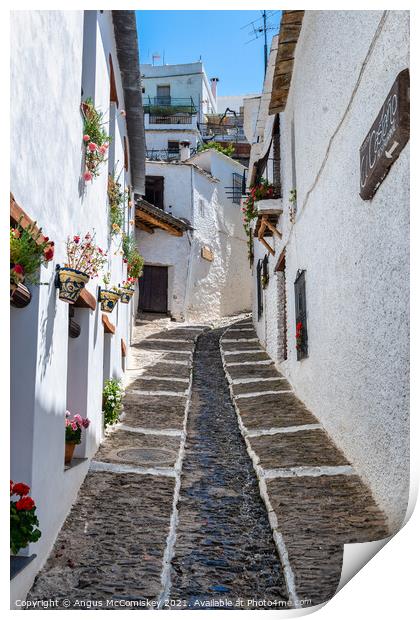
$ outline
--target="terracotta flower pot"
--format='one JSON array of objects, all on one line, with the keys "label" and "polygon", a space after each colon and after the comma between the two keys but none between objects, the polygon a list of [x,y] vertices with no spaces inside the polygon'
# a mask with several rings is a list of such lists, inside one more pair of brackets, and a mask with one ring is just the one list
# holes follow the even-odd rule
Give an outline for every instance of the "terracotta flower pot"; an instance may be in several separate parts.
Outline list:
[{"label": "terracotta flower pot", "polygon": [[101,289],[100,293],[100,297],[101,309],[103,312],[110,313],[112,312],[117,303],[120,298],[120,294],[114,291]]},{"label": "terracotta flower pot", "polygon": [[120,291],[121,303],[128,304],[132,296],[134,295],[135,289],[125,288],[121,288]]},{"label": "terracotta flower pot", "polygon": [[72,442],[65,442],[65,464],[70,464],[72,460],[74,452],[76,445],[76,443]]},{"label": "terracotta flower pot", "polygon": [[60,289],[59,298],[64,301],[70,304],[74,304],[77,300],[81,291],[89,280],[89,275],[84,272],[75,269],[64,267],[59,269],[59,279]]}]

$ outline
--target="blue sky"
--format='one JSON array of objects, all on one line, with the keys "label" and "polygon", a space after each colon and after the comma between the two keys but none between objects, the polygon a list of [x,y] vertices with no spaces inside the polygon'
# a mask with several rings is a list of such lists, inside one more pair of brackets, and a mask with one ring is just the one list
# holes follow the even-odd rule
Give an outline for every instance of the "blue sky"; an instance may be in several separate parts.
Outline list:
[{"label": "blue sky", "polygon": [[[235,95],[261,92],[264,74],[263,45],[263,37],[246,44],[252,37],[252,25],[242,28],[254,20],[259,20],[254,27],[262,26],[261,11],[167,11],[160,11],[136,11],[139,38],[141,62],[152,63],[152,55],[158,53],[162,57],[154,64],[163,64],[163,55],[165,64],[173,64],[193,62],[201,59],[204,63],[208,77],[219,77],[218,95]],[[272,14],[268,21],[275,29],[268,31],[268,50],[272,38],[278,31],[281,12],[268,11]]]}]

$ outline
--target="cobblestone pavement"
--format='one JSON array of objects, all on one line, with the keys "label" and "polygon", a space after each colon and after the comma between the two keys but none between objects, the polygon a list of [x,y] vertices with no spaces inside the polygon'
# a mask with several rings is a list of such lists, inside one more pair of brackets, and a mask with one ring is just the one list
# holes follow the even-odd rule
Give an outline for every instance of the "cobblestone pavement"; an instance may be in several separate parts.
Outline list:
[{"label": "cobblestone pavement", "polygon": [[139,317],[128,356],[123,414],[119,423],[107,433],[43,569],[39,573],[27,598],[34,600],[56,599],[61,607],[76,609],[91,601],[92,608],[154,608],[159,607],[276,609],[322,602],[334,595],[340,578],[343,543],[376,540],[388,535],[384,520],[368,490],[310,412],[300,402],[258,342],[250,318],[224,319],[217,325],[193,325],[172,323],[168,318]]},{"label": "cobblestone pavement", "polygon": [[329,600],[334,594],[340,581],[343,550],[343,544],[378,540],[389,536],[385,518],[376,505],[369,490],[357,475],[345,457],[333,443],[318,421],[296,397],[287,381],[276,369],[272,361],[259,344],[251,320],[245,319],[228,328],[221,339],[222,358],[239,424],[258,478],[261,495],[266,503],[271,525],[287,580],[289,595],[298,603],[304,599],[313,605]]},{"label": "cobblestone pavement", "polygon": [[264,609],[284,605],[288,598],[284,580],[269,524],[266,509],[260,497],[256,477],[238,426],[222,364],[219,347],[220,330],[214,330],[199,337],[195,354],[191,403],[189,412],[180,496],[178,504],[179,518],[176,530],[176,542],[171,574],[171,597],[192,609],[219,605],[223,608],[243,608]]}]

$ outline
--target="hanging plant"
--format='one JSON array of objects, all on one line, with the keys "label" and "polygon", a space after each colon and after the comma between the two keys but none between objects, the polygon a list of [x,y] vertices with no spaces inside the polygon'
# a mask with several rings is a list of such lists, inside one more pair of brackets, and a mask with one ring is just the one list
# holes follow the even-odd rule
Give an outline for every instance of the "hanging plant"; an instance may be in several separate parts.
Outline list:
[{"label": "hanging plant", "polygon": [[41,264],[45,264],[51,261],[54,256],[54,242],[49,240],[49,238],[43,235],[42,229],[37,229],[35,222],[24,228],[21,224],[22,217],[15,227],[10,227],[10,282],[11,292],[14,292],[19,283],[27,282],[35,284],[39,284],[37,274]]},{"label": "hanging plant", "polygon": [[58,297],[62,300],[72,304],[78,299],[81,291],[89,280],[97,277],[99,271],[107,261],[107,255],[102,249],[94,244],[94,237],[88,231],[82,241],[80,235],[75,235],[72,239],[68,238],[66,243],[67,255],[67,260],[63,267],[59,268],[58,275],[60,292]]},{"label": "hanging plant", "polygon": [[101,309],[103,312],[110,313],[112,312],[120,298],[120,288],[115,285],[110,286],[110,274],[108,271],[103,277],[103,283],[105,288],[101,288],[99,294],[99,300],[101,304]]},{"label": "hanging plant", "polygon": [[255,202],[266,199],[272,198],[274,195],[274,186],[264,179],[263,178],[260,182],[250,187],[249,193],[247,197],[243,202],[242,210],[243,214],[243,223],[245,231],[247,235],[248,245],[248,257],[252,266],[253,255],[251,223],[257,216],[258,212],[255,206]]},{"label": "hanging plant", "polygon": [[[29,495],[30,487],[24,483],[14,483],[10,480],[10,549],[13,554],[17,554],[19,550],[27,547],[29,543],[38,541],[41,536],[41,531],[38,529],[39,523],[36,513],[36,506],[34,501]],[[13,496],[20,499],[12,499]]]},{"label": "hanging plant", "polygon": [[128,278],[138,279],[142,274],[144,264],[144,260],[137,250],[135,235],[131,234],[132,235],[123,235],[122,246],[123,258],[123,262],[127,264],[127,274]]},{"label": "hanging plant", "polygon": [[107,134],[103,126],[103,114],[95,108],[91,99],[87,99],[82,105],[82,110],[84,118],[84,131],[83,140],[85,151],[85,170],[83,177],[85,181],[91,181],[100,174],[100,165],[105,162],[110,140],[111,139]]},{"label": "hanging plant", "polygon": [[128,195],[128,189],[123,190],[121,184],[117,178],[110,174],[108,177],[108,188],[107,192],[110,210],[110,231],[112,235],[122,234],[123,230],[125,211],[125,206]]},{"label": "hanging plant", "polygon": [[131,298],[135,292],[135,286],[136,278],[129,277],[127,280],[122,283],[120,290],[121,303],[128,304]]}]

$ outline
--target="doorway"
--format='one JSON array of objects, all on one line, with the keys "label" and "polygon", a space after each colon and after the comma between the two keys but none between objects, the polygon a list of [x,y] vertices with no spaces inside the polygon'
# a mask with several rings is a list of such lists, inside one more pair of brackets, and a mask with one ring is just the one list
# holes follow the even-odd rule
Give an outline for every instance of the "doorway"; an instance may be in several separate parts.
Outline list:
[{"label": "doorway", "polygon": [[167,313],[168,309],[168,266],[156,266],[146,265],[143,269],[143,274],[139,281],[139,304],[138,306],[139,312],[146,312]]}]

